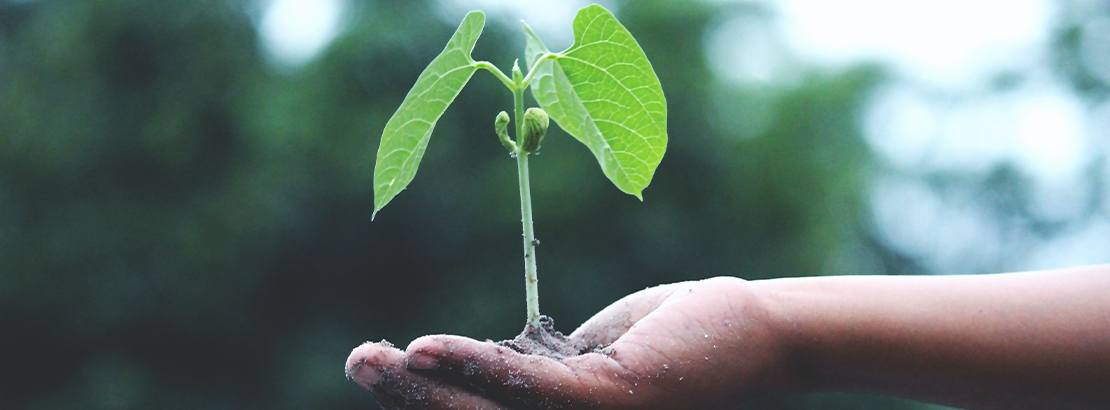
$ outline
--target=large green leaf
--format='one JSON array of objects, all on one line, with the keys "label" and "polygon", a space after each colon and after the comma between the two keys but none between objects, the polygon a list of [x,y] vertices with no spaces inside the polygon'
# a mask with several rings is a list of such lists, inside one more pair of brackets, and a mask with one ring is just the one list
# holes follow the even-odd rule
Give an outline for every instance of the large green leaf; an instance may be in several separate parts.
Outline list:
[{"label": "large green leaf", "polygon": [[[597,5],[591,5],[579,11],[574,21],[575,44],[538,68],[531,84],[534,97],[544,110],[566,131],[587,146],[597,158],[605,175],[622,191],[642,199],[642,190],[648,186],[665,152],[667,141],[666,119],[667,107],[660,83],[643,51],[632,36],[609,11]],[[527,36],[526,57],[529,67],[549,50],[525,24]]]},{"label": "large green leaf", "polygon": [[472,50],[484,27],[485,17],[481,11],[471,11],[464,19],[445,48],[422,72],[398,109],[386,124],[377,153],[374,174],[375,209],[372,218],[412,181],[423,156],[435,124],[472,76],[477,69],[471,55]]}]

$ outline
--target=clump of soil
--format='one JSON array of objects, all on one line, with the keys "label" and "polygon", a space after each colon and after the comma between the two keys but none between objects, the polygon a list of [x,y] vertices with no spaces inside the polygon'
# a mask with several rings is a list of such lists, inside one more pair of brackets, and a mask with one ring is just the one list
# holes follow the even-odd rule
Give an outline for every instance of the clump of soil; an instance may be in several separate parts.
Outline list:
[{"label": "clump of soil", "polygon": [[561,360],[579,355],[588,350],[583,347],[576,346],[560,332],[554,330],[554,320],[546,315],[541,315],[539,321],[541,326],[537,328],[528,323],[522,332],[513,339],[496,342],[501,346],[507,347],[521,354],[545,356],[557,360]]}]

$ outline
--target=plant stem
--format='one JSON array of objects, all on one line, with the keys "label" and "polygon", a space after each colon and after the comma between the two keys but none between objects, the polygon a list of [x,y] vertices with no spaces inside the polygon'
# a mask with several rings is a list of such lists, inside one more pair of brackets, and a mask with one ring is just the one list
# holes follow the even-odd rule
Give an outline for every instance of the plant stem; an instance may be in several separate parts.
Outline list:
[{"label": "plant stem", "polygon": [[532,80],[538,71],[538,67],[544,62],[549,59],[557,59],[559,55],[554,53],[546,53],[534,62],[534,64],[530,67],[528,75],[524,78],[522,83],[525,88],[529,86]]},{"label": "plant stem", "polygon": [[526,297],[528,317],[528,323],[534,327],[539,328],[538,286],[535,239],[533,227],[530,194],[528,162],[528,153],[523,153],[517,156],[518,172],[520,183],[524,252],[525,263]]},{"label": "plant stem", "polygon": [[486,61],[479,61],[474,63],[474,67],[481,69],[485,69],[491,73],[507,87],[511,90],[518,87],[514,84],[512,80],[502,72],[494,65]]},{"label": "plant stem", "polygon": [[[536,243],[533,226],[528,159],[528,152],[518,148],[516,152],[520,193],[523,230],[523,241],[525,265],[526,297],[528,320],[528,325],[539,329],[538,286],[536,255]],[[519,141],[523,131],[524,102],[523,101],[524,85],[518,70],[514,70],[514,81],[516,85],[513,90],[515,110],[514,121],[516,128],[516,137]]]}]

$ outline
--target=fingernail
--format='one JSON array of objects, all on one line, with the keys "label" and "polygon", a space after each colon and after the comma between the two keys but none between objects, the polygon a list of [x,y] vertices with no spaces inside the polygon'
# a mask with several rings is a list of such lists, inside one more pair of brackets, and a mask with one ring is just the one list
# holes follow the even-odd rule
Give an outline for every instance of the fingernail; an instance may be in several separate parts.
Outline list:
[{"label": "fingernail", "polygon": [[435,369],[439,366],[438,359],[431,355],[419,353],[414,353],[407,363],[407,369],[420,370],[430,370]]},{"label": "fingernail", "polygon": [[377,384],[380,380],[380,372],[372,366],[367,365],[361,361],[346,369],[346,375],[348,379],[354,381],[367,390],[373,385]]}]

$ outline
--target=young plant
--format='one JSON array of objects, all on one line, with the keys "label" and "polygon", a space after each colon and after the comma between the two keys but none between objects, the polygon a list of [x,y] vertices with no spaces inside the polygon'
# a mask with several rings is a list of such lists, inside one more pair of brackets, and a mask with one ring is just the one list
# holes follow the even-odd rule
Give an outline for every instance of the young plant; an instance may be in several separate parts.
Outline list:
[{"label": "young plant", "polygon": [[[596,4],[579,10],[573,24],[575,41],[571,47],[560,53],[551,53],[525,23],[524,28],[527,39],[525,55],[529,69],[526,77],[515,62],[509,77],[489,62],[473,60],[470,54],[484,27],[485,16],[480,10],[468,13],[445,48],[422,73],[384,129],[374,170],[375,209],[372,218],[412,181],[437,121],[476,71],[482,69],[489,71],[513,93],[516,141],[508,137],[509,116],[502,110],[495,118],[495,133],[517,162],[521,203],[528,317],[529,326],[539,328],[536,249],[530,194],[528,155],[539,149],[550,120],[554,120],[565,131],[587,146],[596,157],[604,174],[622,191],[642,200],[642,190],[647,187],[667,148],[666,103],[659,81],[643,51],[632,36],[609,11]],[[541,108],[524,109],[524,90],[530,87]]]}]

